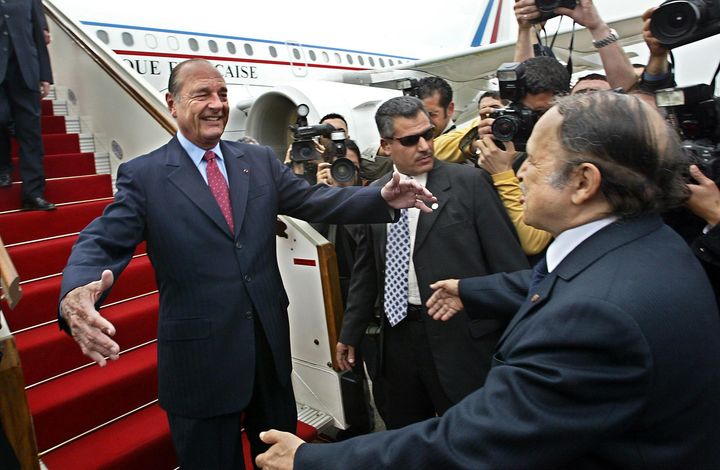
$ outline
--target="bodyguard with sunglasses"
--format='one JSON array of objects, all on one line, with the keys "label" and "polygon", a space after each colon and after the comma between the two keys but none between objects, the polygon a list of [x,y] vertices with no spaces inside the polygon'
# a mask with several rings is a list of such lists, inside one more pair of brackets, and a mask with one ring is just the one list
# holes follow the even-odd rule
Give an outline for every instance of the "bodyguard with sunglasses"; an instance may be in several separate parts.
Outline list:
[{"label": "bodyguard with sunglasses", "polygon": [[[373,380],[373,392],[378,409],[389,430],[438,415],[482,385],[490,366],[491,352],[505,326],[505,322],[493,320],[470,320],[464,312],[448,322],[434,322],[426,313],[425,303],[431,294],[429,285],[439,279],[469,275],[482,275],[525,268],[527,264],[514,229],[490,183],[474,168],[437,161],[433,151],[433,126],[421,100],[405,95],[387,101],[377,110],[376,119],[383,150],[390,156],[397,171],[426,185],[439,198],[431,215],[412,210],[407,212],[405,235],[399,235],[397,224],[364,225],[358,244],[339,344],[337,348],[338,362],[348,370],[355,362],[355,349],[360,343],[370,322],[378,317],[381,324],[377,373]],[[390,174],[373,183],[381,186],[389,180]]]}]

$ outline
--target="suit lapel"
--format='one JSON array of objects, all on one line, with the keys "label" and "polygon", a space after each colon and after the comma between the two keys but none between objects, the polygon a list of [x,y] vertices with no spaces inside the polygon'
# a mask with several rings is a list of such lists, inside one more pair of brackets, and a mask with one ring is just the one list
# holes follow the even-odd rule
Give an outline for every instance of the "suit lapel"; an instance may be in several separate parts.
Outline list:
[{"label": "suit lapel", "polygon": [[244,153],[239,149],[232,148],[224,142],[221,142],[221,147],[225,161],[226,168],[228,176],[232,211],[235,231],[234,236],[237,237],[240,232],[246,210],[251,170],[250,163],[250,159],[245,157]]},{"label": "suit lapel", "polygon": [[548,301],[558,278],[568,282],[606,254],[620,246],[629,243],[658,229],[662,226],[663,222],[657,215],[650,215],[633,219],[617,221],[605,227],[585,240],[579,245],[540,283],[535,292],[530,292],[530,298],[524,302],[520,309],[511,321],[498,342],[496,349],[500,347],[516,326],[526,317],[533,313]]},{"label": "suit lapel", "polygon": [[449,198],[448,194],[451,187],[451,183],[445,170],[444,164],[435,159],[433,168],[428,174],[426,184],[428,188],[438,200],[438,207],[430,213],[420,212],[416,233],[414,247],[414,253],[417,253],[437,220],[440,214],[444,209]]},{"label": "suit lapel", "polygon": [[223,216],[218,205],[207,184],[191,159],[179,143],[176,136],[174,137],[167,146],[167,159],[166,164],[169,168],[168,179],[183,193],[187,196],[189,200],[211,219],[221,230],[229,236],[231,236],[228,225]]}]

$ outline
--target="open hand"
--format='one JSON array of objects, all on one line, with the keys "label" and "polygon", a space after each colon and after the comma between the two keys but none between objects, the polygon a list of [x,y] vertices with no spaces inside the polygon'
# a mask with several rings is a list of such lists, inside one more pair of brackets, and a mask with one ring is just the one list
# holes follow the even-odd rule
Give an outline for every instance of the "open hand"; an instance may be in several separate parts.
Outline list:
[{"label": "open hand", "polygon": [[428,314],[435,320],[447,321],[464,308],[463,304],[459,296],[459,280],[455,279],[437,281],[429,286],[435,291],[426,303],[428,310]]},{"label": "open hand", "polygon": [[95,304],[105,291],[112,286],[114,279],[111,270],[104,270],[100,279],[72,290],[64,297],[60,304],[61,314],[69,326],[73,338],[80,346],[83,353],[102,367],[106,365],[106,357],[116,361],[119,356],[119,345],[110,338],[115,335],[116,329],[111,323],[101,316],[95,308]]},{"label": "open hand", "polygon": [[432,212],[432,209],[425,204],[427,202],[437,202],[437,198],[426,188],[413,179],[401,179],[399,172],[394,172],[393,176],[387,184],[381,189],[381,194],[389,206],[395,209],[399,209],[415,207],[426,213]]},{"label": "open hand", "polygon": [[271,447],[265,452],[256,457],[255,462],[258,467],[269,470],[292,470],[293,467],[294,457],[298,447],[304,443],[303,440],[291,433],[274,430],[271,430],[260,433],[260,439],[267,444],[271,444]]}]

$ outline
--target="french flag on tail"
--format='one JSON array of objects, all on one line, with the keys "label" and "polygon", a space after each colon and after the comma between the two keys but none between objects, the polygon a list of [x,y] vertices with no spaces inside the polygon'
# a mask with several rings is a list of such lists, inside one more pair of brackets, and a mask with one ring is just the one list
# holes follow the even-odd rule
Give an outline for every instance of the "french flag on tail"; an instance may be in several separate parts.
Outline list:
[{"label": "french flag on tail", "polygon": [[[511,10],[513,0],[488,0],[484,11],[482,11],[478,27],[474,34],[471,43],[472,47],[483,45],[491,44],[510,37],[515,32],[508,25],[501,22],[504,4],[510,5],[504,7]],[[512,15],[505,15],[508,17]]]}]

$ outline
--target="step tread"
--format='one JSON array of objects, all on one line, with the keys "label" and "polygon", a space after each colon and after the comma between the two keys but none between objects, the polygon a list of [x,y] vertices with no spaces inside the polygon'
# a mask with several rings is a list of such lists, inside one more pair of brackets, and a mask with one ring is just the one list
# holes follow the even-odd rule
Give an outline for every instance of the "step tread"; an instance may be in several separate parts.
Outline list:
[{"label": "step tread", "polygon": [[71,438],[105,423],[157,398],[157,349],[154,343],[122,355],[117,361],[109,361],[108,365],[102,368],[94,365],[31,388],[27,392],[28,402],[33,418],[39,451],[46,450]]},{"label": "step tread", "polygon": [[84,437],[45,454],[41,459],[50,470],[93,470],[101,468],[105,470],[150,468],[158,470],[172,470],[178,465],[172,444],[165,412],[155,403]]}]

